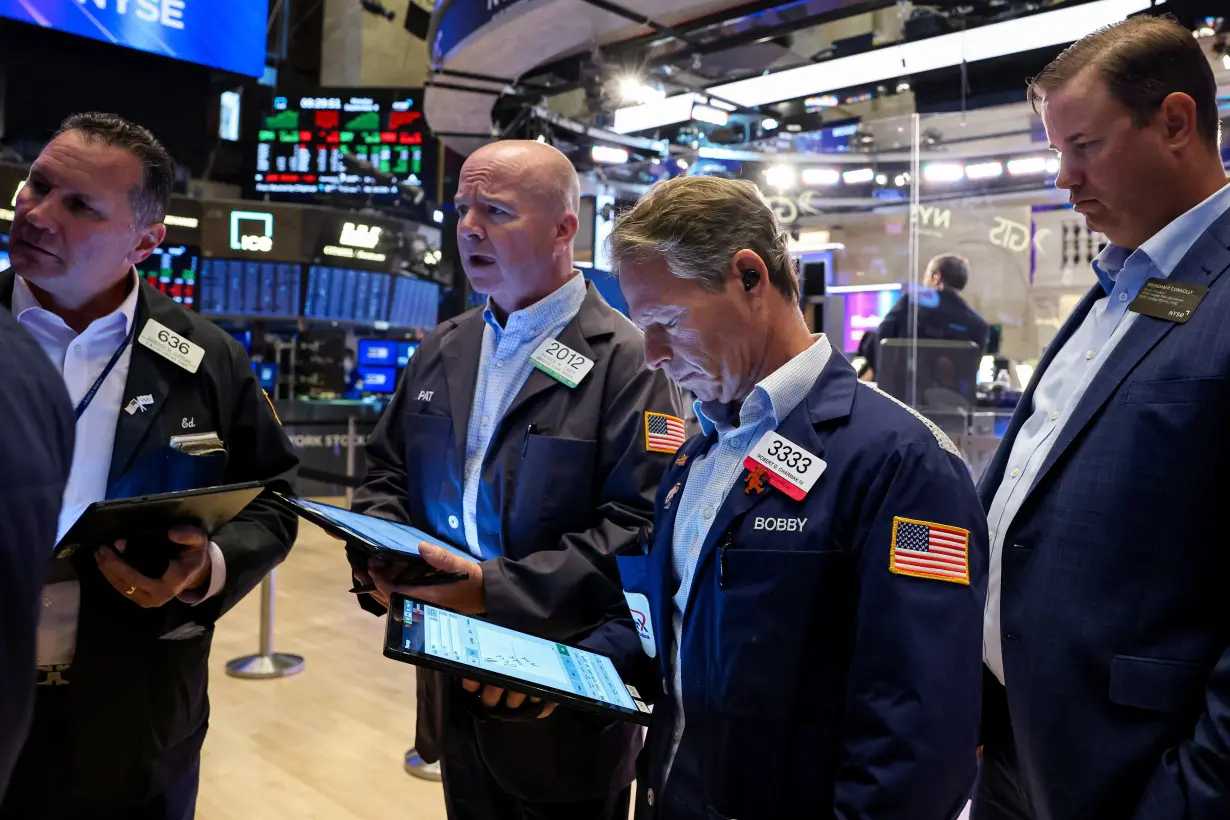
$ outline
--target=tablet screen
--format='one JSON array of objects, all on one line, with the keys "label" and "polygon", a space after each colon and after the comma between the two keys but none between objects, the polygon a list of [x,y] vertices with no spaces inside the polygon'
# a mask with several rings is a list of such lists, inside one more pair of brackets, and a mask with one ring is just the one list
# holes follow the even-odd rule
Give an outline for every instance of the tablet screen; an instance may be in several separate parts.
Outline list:
[{"label": "tablet screen", "polygon": [[637,712],[638,708],[610,659],[601,655],[529,635],[418,602],[405,599],[402,623],[402,648],[408,652],[424,654],[505,677],[572,694],[629,712]]},{"label": "tablet screen", "polygon": [[418,545],[421,540],[440,547],[453,554],[474,561],[474,557],[455,547],[442,543],[439,539],[411,526],[357,513],[349,510],[300,498],[286,498],[286,500],[305,510],[313,512],[359,535],[366,540],[389,549],[415,556],[419,554]]}]

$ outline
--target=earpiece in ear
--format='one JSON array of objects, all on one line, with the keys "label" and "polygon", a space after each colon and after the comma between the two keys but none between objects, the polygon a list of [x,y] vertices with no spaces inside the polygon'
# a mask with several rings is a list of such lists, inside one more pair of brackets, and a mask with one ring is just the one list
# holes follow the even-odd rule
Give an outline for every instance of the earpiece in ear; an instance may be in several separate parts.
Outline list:
[{"label": "earpiece in ear", "polygon": [[742,281],[745,291],[749,291],[759,283],[760,279],[760,273],[754,269],[746,269],[742,271]]}]

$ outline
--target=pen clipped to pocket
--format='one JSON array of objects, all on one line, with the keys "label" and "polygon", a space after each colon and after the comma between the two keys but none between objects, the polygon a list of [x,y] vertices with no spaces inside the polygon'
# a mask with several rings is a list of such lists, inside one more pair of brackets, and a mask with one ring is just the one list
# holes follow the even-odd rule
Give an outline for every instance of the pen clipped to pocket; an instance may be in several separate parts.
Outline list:
[{"label": "pen clipped to pocket", "polygon": [[196,456],[201,456],[225,453],[225,446],[215,431],[197,434],[171,436],[168,446],[187,455]]}]

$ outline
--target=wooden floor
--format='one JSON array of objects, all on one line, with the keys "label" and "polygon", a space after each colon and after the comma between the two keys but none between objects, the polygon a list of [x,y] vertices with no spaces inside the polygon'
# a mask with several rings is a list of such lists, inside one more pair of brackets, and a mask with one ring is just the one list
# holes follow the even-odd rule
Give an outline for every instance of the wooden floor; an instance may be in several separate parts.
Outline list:
[{"label": "wooden floor", "polygon": [[197,820],[383,820],[394,815],[401,820],[445,820],[440,784],[413,779],[403,771],[403,752],[414,743],[415,683],[413,667],[382,657],[383,621],[360,610],[347,589],[347,567],[340,544],[304,521],[298,543],[276,575],[276,650],[305,656],[306,670],[290,678],[261,681],[238,680],[225,675],[225,661],[258,650],[259,594],[253,593],[219,622],[213,646],[211,668],[212,719],[203,757]]}]

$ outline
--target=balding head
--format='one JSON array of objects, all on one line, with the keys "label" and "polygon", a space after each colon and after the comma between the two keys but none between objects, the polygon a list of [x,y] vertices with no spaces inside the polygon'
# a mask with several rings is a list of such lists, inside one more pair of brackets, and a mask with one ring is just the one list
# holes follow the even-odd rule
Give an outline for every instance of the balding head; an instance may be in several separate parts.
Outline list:
[{"label": "balding head", "polygon": [[456,198],[458,210],[458,243],[466,273],[475,291],[488,294],[499,309],[507,313],[526,307],[558,289],[572,274],[572,242],[579,226],[580,182],[569,160],[555,148],[533,141],[502,141],[483,146],[466,159],[461,171]]}]

